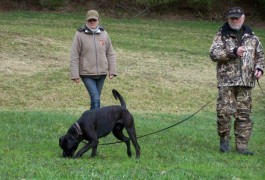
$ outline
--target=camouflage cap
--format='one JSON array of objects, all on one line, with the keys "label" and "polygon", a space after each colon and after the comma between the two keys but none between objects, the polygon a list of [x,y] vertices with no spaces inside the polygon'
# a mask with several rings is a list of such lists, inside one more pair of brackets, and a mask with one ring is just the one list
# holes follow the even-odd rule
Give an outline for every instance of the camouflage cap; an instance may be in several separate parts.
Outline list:
[{"label": "camouflage cap", "polygon": [[244,13],[243,9],[240,7],[231,7],[227,13],[226,16],[228,18],[234,17],[238,18],[242,16]]},{"label": "camouflage cap", "polygon": [[99,20],[99,13],[95,10],[89,10],[86,15],[86,20],[93,19]]}]

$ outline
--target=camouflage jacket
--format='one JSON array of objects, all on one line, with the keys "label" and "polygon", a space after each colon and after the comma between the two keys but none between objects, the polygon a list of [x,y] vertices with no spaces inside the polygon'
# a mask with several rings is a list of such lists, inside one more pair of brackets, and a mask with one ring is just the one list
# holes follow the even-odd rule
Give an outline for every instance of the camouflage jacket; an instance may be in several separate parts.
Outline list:
[{"label": "camouflage jacket", "polygon": [[[219,30],[214,39],[209,51],[211,60],[217,63],[217,86],[244,86],[255,87],[255,80],[254,71],[257,69],[264,71],[264,54],[262,44],[249,27],[245,25],[242,26],[244,32],[242,38],[242,44],[239,44],[235,34],[235,31],[230,28],[228,23],[226,22]],[[236,49],[240,46],[244,46],[245,51],[242,57],[236,56]]]}]

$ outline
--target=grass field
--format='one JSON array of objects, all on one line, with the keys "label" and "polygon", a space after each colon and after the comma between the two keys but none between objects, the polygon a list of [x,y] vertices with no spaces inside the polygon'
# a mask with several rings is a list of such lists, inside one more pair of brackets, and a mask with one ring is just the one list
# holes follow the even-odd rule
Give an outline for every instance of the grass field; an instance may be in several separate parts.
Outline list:
[{"label": "grass field", "polygon": [[[58,140],[79,117],[83,111],[89,108],[89,98],[83,84],[73,84],[69,78],[69,53],[73,36],[77,27],[83,24],[84,13],[45,13],[16,11],[0,13],[0,155],[0,179],[264,179],[265,153],[265,124],[264,119],[265,97],[257,86],[253,92],[253,114],[254,128],[249,147],[256,154],[250,158],[235,153],[234,136],[231,136],[232,153],[222,155],[219,151],[219,140],[216,133],[215,114],[216,85],[215,70],[215,64],[209,59],[208,51],[215,33],[223,22],[155,20],[131,19],[115,19],[103,17],[100,22],[107,30],[112,40],[117,57],[118,71],[119,76],[111,80],[107,79],[102,94],[102,102],[103,106],[119,103],[112,97],[111,89],[116,88],[125,98],[128,108],[134,116],[136,125],[137,135],[140,136],[172,125],[191,115],[206,103],[212,101],[209,105],[189,120],[166,131],[139,139],[142,154],[139,160],[127,158],[125,144],[105,145],[99,146],[97,158],[89,158],[90,151],[78,160],[61,158],[62,152],[58,145]],[[265,30],[253,27],[255,34],[259,36],[261,43],[265,44]],[[117,140],[111,135],[100,140],[101,144]],[[265,77],[260,80],[261,87],[265,90]]]}]

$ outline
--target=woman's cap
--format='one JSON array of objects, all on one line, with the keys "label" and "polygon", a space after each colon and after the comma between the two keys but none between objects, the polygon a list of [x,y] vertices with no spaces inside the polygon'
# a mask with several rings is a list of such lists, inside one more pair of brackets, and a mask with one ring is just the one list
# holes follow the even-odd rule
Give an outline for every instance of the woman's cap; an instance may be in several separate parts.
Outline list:
[{"label": "woman's cap", "polygon": [[86,20],[94,19],[99,20],[99,13],[95,10],[89,10],[86,15]]}]

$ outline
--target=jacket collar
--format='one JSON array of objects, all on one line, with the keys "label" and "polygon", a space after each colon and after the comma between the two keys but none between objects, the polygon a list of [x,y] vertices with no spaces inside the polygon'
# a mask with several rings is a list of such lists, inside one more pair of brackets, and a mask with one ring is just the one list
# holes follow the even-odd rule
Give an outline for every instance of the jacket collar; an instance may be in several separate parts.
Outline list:
[{"label": "jacket collar", "polygon": [[104,29],[103,27],[99,26],[98,31],[94,33],[85,25],[83,25],[83,26],[78,28],[77,30],[80,32],[83,32],[87,34],[96,34],[101,32],[105,30]]},{"label": "jacket collar", "polygon": [[[228,23],[227,21],[226,23],[218,30],[222,33],[220,34],[225,36],[228,35],[234,34],[238,31],[236,31],[230,28],[229,24]],[[254,34],[251,28],[243,24],[242,26],[244,33],[244,34],[248,34],[252,35]]]}]

